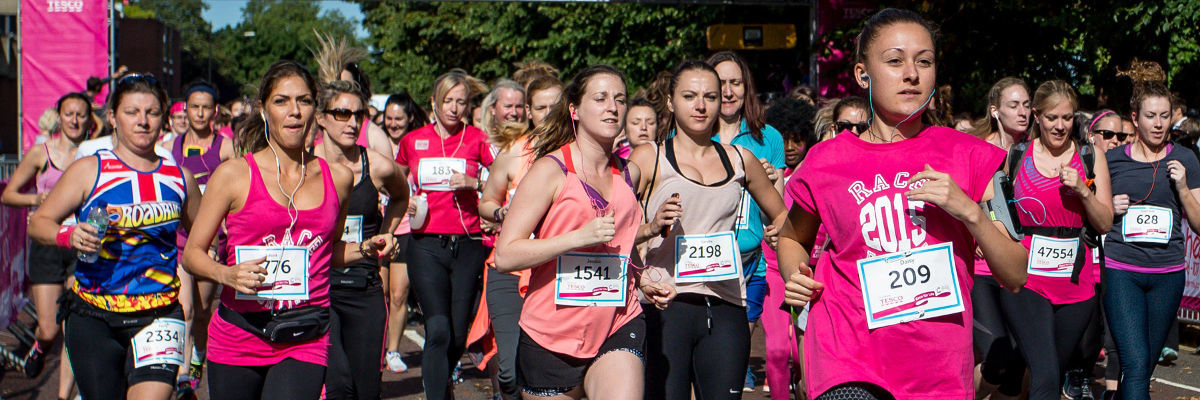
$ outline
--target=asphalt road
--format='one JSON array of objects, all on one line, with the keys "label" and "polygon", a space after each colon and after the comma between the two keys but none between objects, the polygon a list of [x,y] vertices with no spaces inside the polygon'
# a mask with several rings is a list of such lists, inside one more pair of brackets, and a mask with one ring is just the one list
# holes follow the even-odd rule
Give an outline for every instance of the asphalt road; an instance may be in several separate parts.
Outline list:
[{"label": "asphalt road", "polygon": [[[1174,364],[1156,367],[1151,388],[1151,398],[1158,400],[1200,400],[1200,355],[1195,354],[1196,345],[1200,340],[1200,328],[1190,327],[1182,332],[1180,358]],[[385,400],[400,399],[409,400],[424,399],[422,391],[420,361],[420,348],[417,342],[422,340],[423,331],[420,326],[410,327],[401,349],[410,370],[398,374],[384,372],[383,392]],[[56,400],[59,358],[56,347],[47,360],[44,372],[36,379],[27,379],[18,371],[6,371],[0,384],[0,400]],[[463,361],[464,381],[456,386],[455,395],[459,400],[491,400],[491,384],[486,375],[473,367],[464,356]],[[763,340],[760,328],[753,338],[751,367],[759,377],[759,385],[754,392],[746,392],[742,398],[749,400],[764,400],[770,398],[763,390]],[[13,343],[11,336],[4,332],[0,337],[0,342],[7,346]],[[199,398],[207,400],[205,387],[201,385]],[[1092,386],[1098,395],[1101,387],[1098,383]],[[1103,373],[1099,365],[1097,371]]]}]

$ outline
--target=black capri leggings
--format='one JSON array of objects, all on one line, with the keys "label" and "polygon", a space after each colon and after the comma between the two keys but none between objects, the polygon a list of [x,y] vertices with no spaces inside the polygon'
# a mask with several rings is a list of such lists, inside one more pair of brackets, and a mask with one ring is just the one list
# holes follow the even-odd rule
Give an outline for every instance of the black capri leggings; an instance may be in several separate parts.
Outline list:
[{"label": "black capri leggings", "polygon": [[470,239],[465,236],[454,236],[413,234],[408,250],[408,268],[411,288],[424,315],[426,339],[422,354],[422,378],[426,398],[430,400],[449,399],[450,378],[453,367],[464,351],[467,334],[480,298],[481,275],[484,262],[490,250],[477,239]]},{"label": "black capri leggings", "polygon": [[1096,296],[1080,302],[1062,305],[1055,305],[1041,295],[1026,289],[1015,294],[1006,292],[1001,298],[1001,307],[1007,324],[1018,345],[1019,350],[1029,366],[1030,376],[1029,399],[1047,399],[1060,397],[1062,378],[1071,354],[1075,349],[1087,328],[1098,300]]},{"label": "black capri leggings", "polygon": [[651,306],[644,307],[647,323],[645,398],[655,400],[690,400],[693,387],[698,400],[741,399],[750,346],[750,338],[745,307],[726,302],[715,297],[693,294],[679,294],[665,311]]},{"label": "black capri leggings", "polygon": [[998,386],[997,390],[1001,393],[1010,396],[1018,396],[1022,389],[1025,367],[1025,363],[1004,320],[1000,304],[1001,297],[1007,293],[992,276],[975,275],[975,284],[971,292],[974,320],[973,339],[975,351],[982,356],[981,371],[984,380],[993,385]]},{"label": "black capri leggings", "polygon": [[210,398],[226,400],[292,399],[299,400],[314,400],[320,397],[326,367],[319,365],[288,358],[275,365],[257,366],[240,366],[224,364],[208,361],[208,382],[220,382],[219,386],[209,384]]},{"label": "black capri leggings", "polygon": [[[168,364],[156,364],[135,368],[131,339],[150,323],[148,322],[122,326],[122,317],[136,318],[149,312],[131,313],[117,313],[101,310],[83,302],[72,293],[65,294],[74,297],[67,300],[68,304],[74,303],[74,307],[87,309],[87,312],[66,311],[64,342],[71,362],[71,366],[82,397],[86,399],[125,399],[128,388],[143,382],[159,382],[169,385],[174,385],[179,366]],[[161,318],[183,319],[182,310],[178,304],[173,304],[158,312]]]},{"label": "black capri leggings", "polygon": [[387,310],[378,270],[363,270],[351,276],[366,279],[361,281],[367,287],[353,288],[339,286],[338,275],[346,275],[335,271],[330,299],[331,316],[329,364],[326,373],[326,398],[331,400],[340,399],[369,399],[376,400],[380,398],[382,374],[381,367],[387,316]]}]

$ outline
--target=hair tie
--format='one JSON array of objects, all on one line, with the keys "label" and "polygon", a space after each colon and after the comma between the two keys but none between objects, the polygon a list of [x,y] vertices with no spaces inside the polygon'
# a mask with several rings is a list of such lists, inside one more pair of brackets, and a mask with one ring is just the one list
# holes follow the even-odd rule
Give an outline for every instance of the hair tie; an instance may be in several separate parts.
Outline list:
[{"label": "hair tie", "polygon": [[1099,115],[1095,117],[1094,117],[1093,121],[1089,124],[1088,131],[1089,133],[1093,131],[1092,129],[1096,123],[1102,119],[1104,117],[1110,114],[1116,114],[1112,111],[1105,111]]}]

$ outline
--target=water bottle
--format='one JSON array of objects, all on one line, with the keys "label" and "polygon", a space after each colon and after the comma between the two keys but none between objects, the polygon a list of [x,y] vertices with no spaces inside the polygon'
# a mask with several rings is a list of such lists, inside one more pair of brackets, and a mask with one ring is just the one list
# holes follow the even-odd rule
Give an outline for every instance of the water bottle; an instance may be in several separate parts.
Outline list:
[{"label": "water bottle", "polygon": [[425,193],[422,193],[416,197],[412,198],[415,203],[416,210],[414,215],[410,218],[410,225],[412,229],[421,229],[425,224],[427,219],[428,207],[427,201]]},{"label": "water bottle", "polygon": [[[109,224],[109,215],[107,211],[107,205],[103,202],[98,202],[91,207],[87,214],[84,223],[88,224],[95,228],[97,232],[97,237],[103,239]],[[77,254],[78,260],[89,263],[95,263],[98,259],[98,253],[94,252],[89,253],[81,250]]]}]

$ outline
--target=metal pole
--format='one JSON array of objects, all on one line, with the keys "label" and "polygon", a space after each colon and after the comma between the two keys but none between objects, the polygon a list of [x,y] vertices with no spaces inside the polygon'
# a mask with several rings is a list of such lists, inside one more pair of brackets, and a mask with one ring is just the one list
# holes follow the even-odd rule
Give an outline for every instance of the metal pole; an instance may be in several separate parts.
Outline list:
[{"label": "metal pole", "polygon": [[22,84],[23,80],[22,71],[23,60],[22,49],[22,45],[23,37],[21,29],[22,25],[21,18],[21,13],[22,5],[18,3],[17,14],[17,39],[16,43],[17,75],[17,112],[18,116],[17,123],[17,136],[18,140],[17,145],[17,157],[19,162],[22,159],[25,152],[24,143],[24,134],[23,129],[24,125],[23,118],[23,89]]},{"label": "metal pole", "polygon": [[[109,52],[109,60],[108,77],[112,77],[116,69],[115,64],[115,52],[116,48],[115,37],[115,21],[114,17],[115,1],[108,1],[109,9],[108,23],[109,33],[109,44],[108,48]],[[110,81],[110,92],[112,88],[112,84]]]},{"label": "metal pole", "polygon": [[822,49],[817,48],[819,6],[820,0],[813,0],[810,10],[810,24],[809,28],[810,32],[809,40],[810,56],[810,85],[813,89],[818,90],[818,95],[820,90],[818,57]]}]

